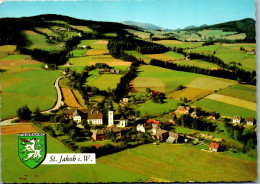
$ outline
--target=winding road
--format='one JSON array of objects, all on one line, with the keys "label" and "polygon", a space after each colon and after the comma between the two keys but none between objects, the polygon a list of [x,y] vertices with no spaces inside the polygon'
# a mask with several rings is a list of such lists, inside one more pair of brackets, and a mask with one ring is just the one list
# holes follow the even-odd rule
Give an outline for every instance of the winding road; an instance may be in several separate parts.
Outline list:
[{"label": "winding road", "polygon": [[[57,94],[57,100],[55,106],[48,110],[40,112],[43,113],[51,113],[51,111],[59,109],[59,108],[62,104],[62,96],[61,91],[59,87],[59,80],[65,77],[64,76],[60,77],[55,80],[55,84],[54,84]],[[1,126],[15,125],[20,124],[26,124],[24,123],[12,123],[12,121],[17,120],[18,120],[18,117],[16,117],[2,121],[1,122]]]}]

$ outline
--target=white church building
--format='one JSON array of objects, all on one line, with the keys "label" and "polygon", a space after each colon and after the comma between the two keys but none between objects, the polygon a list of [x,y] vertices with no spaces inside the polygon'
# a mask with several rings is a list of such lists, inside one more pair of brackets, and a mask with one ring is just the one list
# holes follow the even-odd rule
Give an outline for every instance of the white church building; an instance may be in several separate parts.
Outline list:
[{"label": "white church building", "polygon": [[120,114],[114,115],[114,112],[111,110],[109,110],[108,113],[108,126],[121,127],[127,127],[128,123],[128,121],[125,116],[126,115]]}]

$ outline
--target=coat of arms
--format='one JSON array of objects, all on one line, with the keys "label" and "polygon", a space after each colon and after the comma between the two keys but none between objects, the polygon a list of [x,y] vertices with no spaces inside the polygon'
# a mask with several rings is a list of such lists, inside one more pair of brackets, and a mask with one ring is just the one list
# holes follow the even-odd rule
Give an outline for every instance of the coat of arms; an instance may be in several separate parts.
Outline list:
[{"label": "coat of arms", "polygon": [[42,133],[20,133],[22,134],[18,134],[18,152],[20,160],[27,166],[30,168],[35,168],[41,164],[44,160],[46,155],[46,134]]}]

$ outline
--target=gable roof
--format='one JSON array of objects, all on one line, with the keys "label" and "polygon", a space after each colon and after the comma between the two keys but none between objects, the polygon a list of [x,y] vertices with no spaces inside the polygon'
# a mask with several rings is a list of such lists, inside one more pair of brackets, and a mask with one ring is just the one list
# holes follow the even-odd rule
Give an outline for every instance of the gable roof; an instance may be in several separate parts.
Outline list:
[{"label": "gable roof", "polygon": [[146,122],[149,123],[153,123],[157,125],[161,124],[159,123],[161,122],[151,119],[150,119]]},{"label": "gable roof", "polygon": [[250,121],[254,122],[255,119],[252,117],[247,117],[245,121]]},{"label": "gable roof", "polygon": [[88,120],[95,119],[103,119],[103,114],[101,112],[97,111],[92,111],[88,113],[87,118]]},{"label": "gable roof", "polygon": [[114,115],[114,120],[125,120],[126,118],[124,114],[118,114]]},{"label": "gable roof", "polygon": [[211,142],[209,146],[209,148],[216,149],[220,148],[219,147],[219,144],[214,142]]},{"label": "gable roof", "polygon": [[236,119],[241,120],[241,117],[239,116],[233,116],[233,119]]}]

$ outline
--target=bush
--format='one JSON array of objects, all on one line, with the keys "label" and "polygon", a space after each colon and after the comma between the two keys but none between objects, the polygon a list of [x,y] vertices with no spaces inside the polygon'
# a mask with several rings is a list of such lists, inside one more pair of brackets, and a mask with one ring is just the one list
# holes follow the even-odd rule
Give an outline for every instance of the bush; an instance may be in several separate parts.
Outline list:
[{"label": "bush", "polygon": [[17,110],[17,115],[19,119],[26,120],[30,120],[31,118],[32,111],[29,109],[27,105],[23,105],[22,107]]}]

